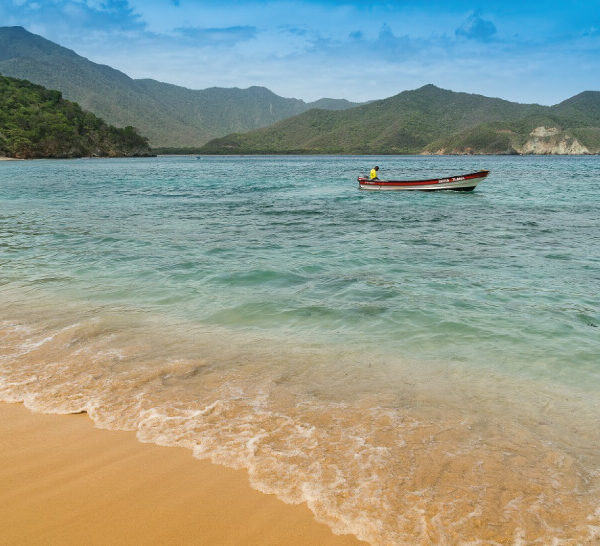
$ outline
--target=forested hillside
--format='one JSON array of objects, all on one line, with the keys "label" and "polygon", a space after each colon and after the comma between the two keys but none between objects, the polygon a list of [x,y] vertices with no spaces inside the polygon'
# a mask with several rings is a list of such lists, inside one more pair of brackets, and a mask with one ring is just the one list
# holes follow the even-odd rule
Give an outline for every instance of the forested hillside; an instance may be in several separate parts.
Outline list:
[{"label": "forested hillside", "polygon": [[298,99],[281,97],[263,87],[254,86],[247,89],[212,87],[198,91],[149,79],[134,79],[111,67],[94,63],[72,51],[19,27],[0,27],[0,74],[25,79],[52,89],[60,90],[67,99],[72,100],[114,125],[121,126],[131,125],[137,127],[155,147],[197,147],[216,137],[233,132],[263,127],[318,106],[329,109],[345,109],[356,105],[343,99],[322,99],[311,104]]},{"label": "forested hillside", "polygon": [[59,91],[47,89],[27,81],[0,76],[0,155],[18,158],[66,158],[86,156],[132,156],[151,155],[147,140],[143,137],[131,126],[120,129],[108,124],[93,114],[82,110],[78,104],[65,100]]},{"label": "forested hillside", "polygon": [[280,153],[347,154],[458,154],[479,153],[502,154],[533,153],[600,153],[600,92],[586,92],[552,107],[530,104],[521,104],[474,94],[459,93],[427,85],[419,89],[404,92],[392,97],[340,112],[313,110],[282,121],[270,127],[241,134],[233,134],[208,142],[199,152],[213,154],[276,154]]}]

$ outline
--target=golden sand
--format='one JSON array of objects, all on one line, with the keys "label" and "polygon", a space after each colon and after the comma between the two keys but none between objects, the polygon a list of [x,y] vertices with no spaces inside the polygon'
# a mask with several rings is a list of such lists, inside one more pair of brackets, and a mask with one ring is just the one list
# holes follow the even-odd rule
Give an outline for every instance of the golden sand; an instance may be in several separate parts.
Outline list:
[{"label": "golden sand", "polygon": [[306,505],[286,505],[271,495],[265,495],[250,488],[244,471],[237,471],[194,459],[188,450],[139,443],[132,433],[95,429],[85,414],[64,416],[32,414],[20,404],[0,404],[0,543],[5,544],[257,544],[357,544],[354,537],[333,535],[327,526],[315,522]]},{"label": "golden sand", "polygon": [[[218,342],[215,333],[178,326],[177,330],[121,313],[103,315],[96,311],[74,313],[66,306],[51,305],[46,316],[34,305],[18,320],[0,325],[0,395],[7,401],[25,401],[29,408],[60,413],[87,411],[96,424],[114,431],[94,431],[86,415],[63,416],[32,415],[19,406],[0,406],[0,525],[10,543],[135,543],[196,543],[322,544],[336,539],[325,526],[315,524],[306,504],[288,505],[250,489],[275,493],[289,504],[307,502],[315,518],[340,533],[349,532],[374,544],[559,544],[563,545],[600,544],[600,442],[597,405],[577,391],[542,389],[540,383],[470,370],[468,378],[449,368],[398,364],[388,376],[386,367],[355,366],[355,353],[336,361],[335,354],[240,338],[229,334]],[[191,458],[195,456],[246,471],[232,471]],[[160,448],[153,444],[185,447]]]}]

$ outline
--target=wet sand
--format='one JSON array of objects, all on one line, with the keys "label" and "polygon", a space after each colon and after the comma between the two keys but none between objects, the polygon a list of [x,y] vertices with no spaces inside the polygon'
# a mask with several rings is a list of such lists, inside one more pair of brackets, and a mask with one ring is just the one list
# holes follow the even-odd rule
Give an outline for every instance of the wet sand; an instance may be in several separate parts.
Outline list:
[{"label": "wet sand", "polygon": [[306,505],[287,505],[272,495],[265,495],[250,488],[246,473],[194,459],[188,450],[139,443],[132,433],[96,429],[85,414],[64,416],[33,414],[22,405],[1,403],[0,408],[0,543],[5,544],[252,544],[359,544],[355,537],[333,535],[327,526],[316,523]]}]

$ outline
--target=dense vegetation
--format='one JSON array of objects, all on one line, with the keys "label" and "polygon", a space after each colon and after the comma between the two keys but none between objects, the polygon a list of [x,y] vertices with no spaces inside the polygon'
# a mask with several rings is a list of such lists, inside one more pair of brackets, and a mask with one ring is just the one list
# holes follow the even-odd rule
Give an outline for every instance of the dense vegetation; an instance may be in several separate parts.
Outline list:
[{"label": "dense vegetation", "polygon": [[193,90],[148,79],[136,80],[110,67],[94,63],[69,50],[19,27],[1,27],[0,32],[0,73],[17,78],[22,78],[62,92],[65,98],[75,101],[88,110],[117,126],[133,125],[146,135],[153,146],[186,147],[198,147],[215,137],[265,126],[315,107],[330,109],[349,108],[356,105],[345,100],[323,99],[310,104],[298,99],[283,98],[262,87],[243,89],[212,88],[201,90]]},{"label": "dense vegetation", "polygon": [[76,100],[85,108],[114,124],[137,126],[159,153],[274,154],[302,153],[367,154],[445,153],[450,154],[479,153],[600,153],[600,92],[587,91],[551,107],[532,104],[519,104],[499,99],[444,90],[431,85],[359,106],[344,100],[322,99],[313,103],[279,97],[265,88],[232,89],[214,88],[196,91],[151,80],[135,80],[107,66],[95,64],[71,51],[18,27],[2,27],[0,31],[0,73],[23,78],[62,91],[67,99]]},{"label": "dense vegetation", "polygon": [[88,156],[130,156],[151,154],[147,141],[131,126],[121,129],[107,124],[92,113],[83,111],[78,104],[63,99],[61,93],[26,81],[0,76],[0,155],[19,158],[41,158],[45,157],[62,158]]},{"label": "dense vegetation", "polygon": [[442,137],[488,121],[519,118],[543,108],[537,105],[523,105],[476,95],[448,91],[429,85],[417,90],[404,92],[392,97],[342,112],[327,112],[314,110],[276,124],[269,128],[242,134],[235,134],[207,143],[204,152],[270,153],[274,152],[295,153],[373,153],[396,154],[419,153],[430,143]]},{"label": "dense vegetation", "polygon": [[[441,150],[446,153],[489,153],[493,154],[522,153],[532,153],[527,144],[536,140],[547,145],[548,150],[558,149],[560,144],[567,145],[577,143],[589,153],[596,154],[600,153],[600,92],[584,92],[552,107],[544,107],[541,111],[513,121],[491,122],[481,124],[436,140],[426,147],[425,151],[435,153]],[[551,129],[555,133],[541,139],[531,135],[539,127]]]},{"label": "dense vegetation", "polygon": [[[200,153],[227,154],[328,153],[337,154],[496,153],[510,154],[532,149],[557,149],[566,142],[573,144],[570,149],[579,149],[574,143],[587,147],[589,153],[599,153],[598,129],[600,125],[600,92],[587,92],[553,107],[530,104],[520,104],[479,95],[453,92],[428,85],[416,90],[403,92],[393,97],[340,112],[313,110],[277,123],[270,127],[242,134],[236,133],[209,142],[201,149]],[[536,137],[536,147],[530,144],[532,130],[540,126],[556,128],[557,132],[550,137]]]}]

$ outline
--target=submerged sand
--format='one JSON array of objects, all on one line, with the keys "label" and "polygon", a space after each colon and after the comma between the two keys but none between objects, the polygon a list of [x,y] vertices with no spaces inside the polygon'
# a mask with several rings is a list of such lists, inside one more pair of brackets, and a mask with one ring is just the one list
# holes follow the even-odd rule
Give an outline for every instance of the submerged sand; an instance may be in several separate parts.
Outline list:
[{"label": "submerged sand", "polygon": [[[40,412],[73,413],[85,410],[98,426],[115,432],[94,431],[86,415],[59,417],[29,414],[21,407],[19,419],[0,413],[2,447],[0,461],[0,529],[11,529],[8,543],[63,542],[139,543],[196,541],[203,543],[320,544],[337,539],[324,526],[315,527],[305,501],[316,519],[339,533],[348,532],[374,544],[598,544],[600,533],[600,473],[598,412],[593,395],[567,389],[552,389],[544,384],[471,369],[467,378],[456,368],[393,360],[394,367],[356,365],[369,357],[352,352],[346,355],[232,334],[223,335],[186,324],[172,326],[139,318],[137,313],[90,310],[49,303],[47,308],[29,304],[22,312],[8,304],[0,330],[0,397]],[[235,472],[191,458],[195,457],[243,470]],[[290,506],[248,488],[249,482],[255,490],[276,494]],[[166,449],[137,442],[174,446]]]},{"label": "submerged sand", "polygon": [[354,537],[333,535],[328,526],[315,522],[306,505],[286,505],[273,495],[266,495],[249,488],[246,472],[233,470],[194,459],[188,450],[139,443],[133,433],[95,429],[86,415],[53,415],[33,414],[20,404],[0,404],[0,544],[262,544],[358,544]]}]

